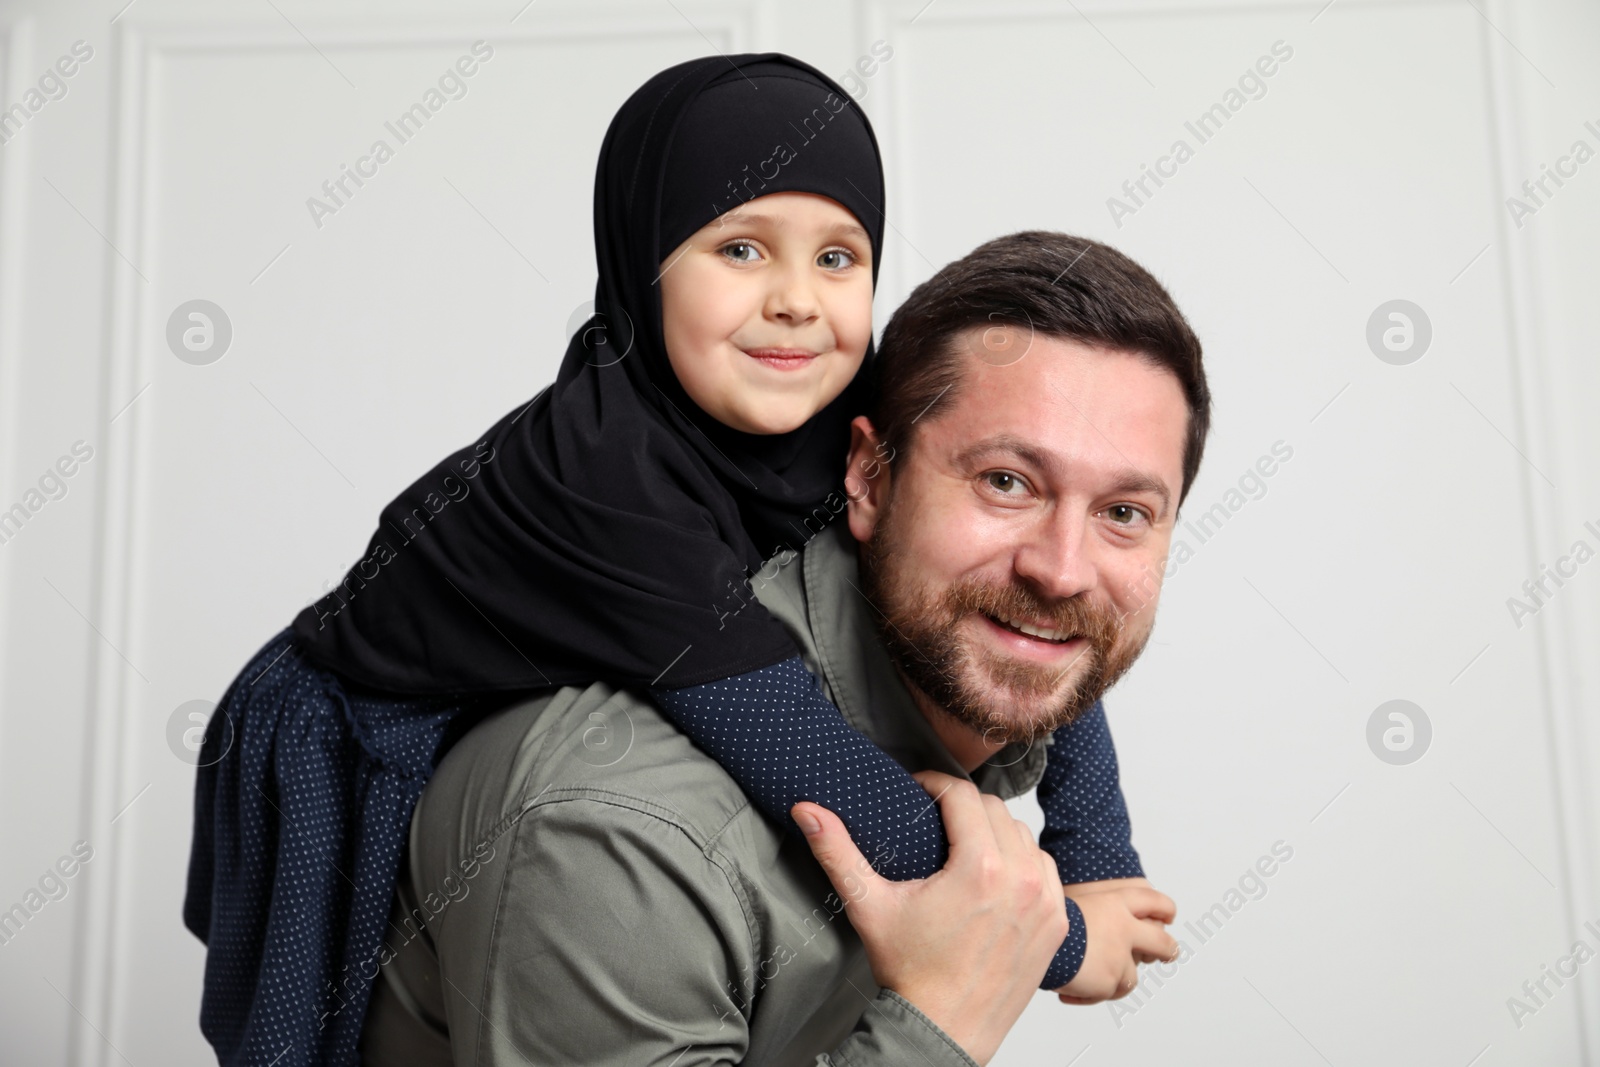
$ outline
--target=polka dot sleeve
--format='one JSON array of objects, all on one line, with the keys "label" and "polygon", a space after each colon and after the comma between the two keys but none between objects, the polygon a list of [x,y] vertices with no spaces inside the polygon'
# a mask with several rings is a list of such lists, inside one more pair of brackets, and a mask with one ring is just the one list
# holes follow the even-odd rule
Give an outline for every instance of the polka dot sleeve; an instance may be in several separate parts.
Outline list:
[{"label": "polka dot sleeve", "polygon": [[1056,859],[1064,884],[1145,876],[1139,857],[1131,842],[1131,825],[1120,786],[1118,764],[1102,703],[1097,701],[1080,719],[1054,731],[1044,774],[1037,788],[1037,798],[1045,814],[1045,825],[1040,845]]},{"label": "polka dot sleeve", "polygon": [[925,878],[944,866],[949,847],[934,801],[901,766],[845,721],[798,655],[780,663],[726,679],[691,687],[650,690],[655,701],[695,742],[722,765],[766,815],[798,834],[788,811],[801,800],[818,803],[841,817],[857,846],[879,874],[893,880]]},{"label": "polka dot sleeve", "polygon": [[[949,845],[935,803],[900,765],[844,720],[798,655],[778,664],[703,685],[650,691],[654,700],[695,742],[722,765],[766,815],[798,834],[788,810],[800,800],[818,803],[839,815],[862,853],[882,876],[895,880],[927,877],[945,865]],[[1062,746],[1064,726],[1051,746],[1045,778],[1055,783],[1048,795],[1041,784],[1039,796],[1046,806],[1047,836],[1069,855],[1050,849],[1062,871],[1086,869],[1069,854],[1079,842],[1090,841],[1111,849],[1120,836],[1126,846],[1128,824],[1116,779],[1116,765],[1102,713],[1099,728]],[[1076,975],[1087,943],[1081,910],[1069,899],[1070,930],[1040,988],[1056,989]],[[1098,870],[1109,861],[1097,852],[1086,865]],[[1067,757],[1063,767],[1055,767],[1057,749]],[[1108,818],[1109,826],[1095,825],[1096,818]]]}]

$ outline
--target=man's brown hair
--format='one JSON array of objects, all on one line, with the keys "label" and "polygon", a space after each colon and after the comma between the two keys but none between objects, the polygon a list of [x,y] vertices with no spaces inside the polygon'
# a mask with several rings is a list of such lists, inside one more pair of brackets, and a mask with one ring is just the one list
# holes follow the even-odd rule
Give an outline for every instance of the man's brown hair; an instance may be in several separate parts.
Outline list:
[{"label": "man's brown hair", "polygon": [[[1029,230],[990,240],[920,284],[894,313],[878,347],[878,391],[873,423],[881,438],[900,455],[909,451],[916,421],[935,417],[950,406],[962,377],[960,333],[974,327],[1014,326],[1029,338],[1038,334],[1132,354],[1173,373],[1182,388],[1190,411],[1179,502],[1180,506],[1198,470],[1210,422],[1210,396],[1202,365],[1202,345],[1165,289],[1145,269],[1112,247],[1084,238],[1051,231]],[[1017,357],[996,353],[994,363]]]}]

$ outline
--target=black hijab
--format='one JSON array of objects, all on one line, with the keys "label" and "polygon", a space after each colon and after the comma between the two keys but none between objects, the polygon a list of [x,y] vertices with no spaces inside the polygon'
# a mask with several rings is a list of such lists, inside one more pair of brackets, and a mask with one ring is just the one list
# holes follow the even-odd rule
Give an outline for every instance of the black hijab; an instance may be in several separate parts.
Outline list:
[{"label": "black hijab", "polygon": [[797,650],[784,628],[757,603],[744,582],[779,545],[805,539],[800,522],[842,484],[850,418],[867,410],[876,375],[873,347],[849,388],[802,427],[782,435],[751,435],[722,425],[691,402],[666,359],[657,279],[663,258],[696,230],[745,200],[783,190],[824,194],[851,211],[871,236],[873,283],[881,256],[884,191],[878,146],[866,117],[839,85],[804,62],[776,53],[706,57],[663,70],[632,95],[613,118],[600,152],[595,185],[596,311],[571,339],[554,384],[504,416],[478,441],[444,460],[385,507],[366,554],[338,587],[295,618],[294,633],[312,661],[370,687],[416,695],[530,689],[603,680],[622,685],[688,686],[746,672],[790,658]]}]

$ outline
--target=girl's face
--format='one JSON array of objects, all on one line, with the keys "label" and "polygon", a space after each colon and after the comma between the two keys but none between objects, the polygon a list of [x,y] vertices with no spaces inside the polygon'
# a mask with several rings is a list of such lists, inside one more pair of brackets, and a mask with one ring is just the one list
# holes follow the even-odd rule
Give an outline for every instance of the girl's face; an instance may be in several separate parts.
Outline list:
[{"label": "girl's face", "polygon": [[672,369],[691,399],[705,412],[731,428],[757,434],[783,434],[801,426],[842,392],[859,370],[871,337],[872,271],[870,238],[853,214],[828,197],[808,193],[780,192],[751,199],[707,224],[674,250],[661,265],[660,281],[665,344]]}]

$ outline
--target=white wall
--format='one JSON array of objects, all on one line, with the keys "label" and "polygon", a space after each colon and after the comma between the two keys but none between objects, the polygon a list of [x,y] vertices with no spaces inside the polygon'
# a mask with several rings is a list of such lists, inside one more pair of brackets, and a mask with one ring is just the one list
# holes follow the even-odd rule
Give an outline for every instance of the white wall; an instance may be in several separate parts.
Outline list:
[{"label": "white wall", "polygon": [[[172,718],[188,700],[215,700],[248,656],[359,554],[378,509],[421,470],[552,378],[572,313],[592,295],[591,178],[604,125],[624,97],[655,70],[706,51],[787,50],[839,76],[879,38],[895,52],[864,86],[890,169],[889,236],[878,321],[919,281],[984,239],[1016,228],[1059,228],[1116,243],[1167,283],[1206,343],[1216,427],[1183,519],[1226,518],[1173,574],[1146,659],[1108,699],[1139,847],[1153,881],[1178,901],[1189,960],[1118,1006],[1068,1009],[1041,995],[995,1063],[1600,1064],[1600,962],[1517,1022],[1506,1001],[1583,941],[1600,951],[1599,733],[1585,715],[1600,695],[1600,563],[1588,563],[1518,627],[1506,601],[1580,539],[1600,550],[1596,365],[1600,162],[1588,162],[1518,227],[1504,200],[1581,140],[1600,151],[1600,12],[1572,0],[1288,3],[652,2],[463,4],[85,2],[0,3],[0,105],[10,107],[79,39],[94,53],[0,150],[0,510],[29,502],[42,474],[80,440],[93,454],[0,550],[0,910],[19,902],[77,841],[93,856],[0,950],[0,1056],[6,1063],[210,1063],[196,1024],[203,949],[180,925],[194,774],[170,743]],[[315,226],[305,204],[480,37],[495,57],[335,215]],[[176,359],[164,337],[174,309],[197,298],[222,307],[234,332],[226,355],[203,367]],[[1381,762],[1367,744],[1368,719],[1394,698],[1417,703],[1433,727],[1426,757],[1403,767]],[[1380,362],[1365,339],[1373,309],[1399,298],[1425,309],[1432,346],[1409,366]],[[1185,129],[1280,40],[1293,53],[1205,144]],[[1106,202],[1182,137],[1194,156],[1119,219]],[[1227,892],[1278,841],[1293,851],[1254,900]],[[1255,499],[1227,494],[1276,442],[1291,452]],[[1207,941],[1183,926],[1220,903],[1228,918]]]}]

